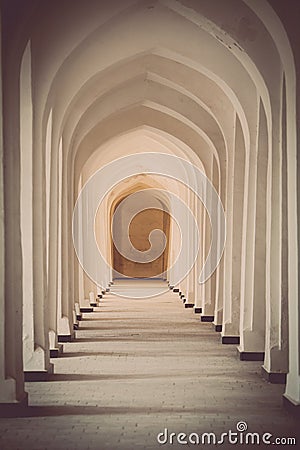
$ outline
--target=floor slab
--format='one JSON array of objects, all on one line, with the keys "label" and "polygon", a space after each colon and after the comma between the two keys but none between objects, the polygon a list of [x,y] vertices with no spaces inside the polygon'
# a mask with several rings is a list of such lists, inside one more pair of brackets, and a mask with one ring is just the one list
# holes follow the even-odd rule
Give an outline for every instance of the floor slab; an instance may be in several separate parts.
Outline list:
[{"label": "floor slab", "polygon": [[[285,386],[270,384],[261,377],[261,363],[254,361],[239,361],[235,346],[225,346],[221,344],[220,335],[213,330],[210,323],[202,323],[192,309],[185,309],[177,294],[168,290],[165,294],[148,298],[122,298],[114,294],[114,289],[120,291],[119,286],[112,286],[112,291],[104,296],[99,307],[95,307],[93,313],[84,313],[74,342],[63,343],[64,351],[61,357],[52,359],[55,374],[48,376],[48,381],[26,383],[26,389],[29,394],[29,407],[11,417],[0,419],[0,449],[19,449],[112,449],[134,449],[183,448],[176,440],[179,433],[186,433],[188,438],[191,433],[215,433],[219,439],[221,434],[231,430],[235,433],[238,422],[247,423],[248,432],[269,433],[276,437],[297,437],[297,420],[282,407],[282,396]],[[158,433],[164,433],[159,439],[164,440],[166,428],[168,433],[177,433],[173,444],[160,445],[157,440]],[[220,447],[232,448],[228,443]],[[234,448],[246,448],[235,444]],[[149,291],[155,290],[153,283]],[[212,447],[206,443],[202,447]]]}]

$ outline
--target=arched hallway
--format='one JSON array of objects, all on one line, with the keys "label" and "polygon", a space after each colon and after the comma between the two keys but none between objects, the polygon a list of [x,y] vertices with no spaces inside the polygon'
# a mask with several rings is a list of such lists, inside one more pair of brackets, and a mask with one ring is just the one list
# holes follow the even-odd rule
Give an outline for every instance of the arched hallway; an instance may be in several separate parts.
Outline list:
[{"label": "arched hallway", "polygon": [[[295,424],[300,410],[299,179],[300,56],[299,35],[300,11],[298,0],[264,0],[42,0],[2,0],[0,7],[1,68],[0,92],[0,410],[9,445],[17,447],[32,425],[40,423],[49,406],[50,414],[41,427],[41,435],[47,437],[48,417],[54,427],[68,411],[79,424],[102,418],[97,433],[104,437],[116,418],[137,417],[131,413],[133,400],[145,415],[152,404],[155,414],[128,434],[131,448],[134,436],[141,437],[156,424],[165,407],[174,408],[175,425],[189,426],[194,419],[219,429],[246,411],[254,428],[264,425],[278,433]],[[66,421],[58,445],[76,438],[76,424]],[[12,436],[13,423],[6,416],[15,416],[23,431]],[[172,385],[172,371],[178,380]]]},{"label": "arched hallway", "polygon": [[[156,436],[166,428],[171,432],[196,433],[214,432],[220,438],[221,433],[230,430],[236,431],[236,424],[241,421],[248,423],[248,432],[271,433],[275,437],[297,437],[298,421],[281,408],[281,397],[284,389],[282,385],[268,383],[260,377],[260,363],[248,361],[240,362],[234,346],[223,347],[211,324],[200,322],[192,308],[185,308],[177,293],[169,292],[149,299],[129,299],[107,294],[93,313],[85,313],[76,334],[76,341],[64,344],[63,358],[53,359],[55,374],[48,376],[48,381],[26,383],[26,389],[29,394],[29,408],[19,412],[16,419],[2,419],[0,438],[1,448],[60,449],[75,448],[106,449],[159,448]],[[145,282],[131,283],[130,289],[143,290],[148,287],[153,291],[157,282]],[[161,448],[181,448],[175,438],[173,445],[166,445]]]}]

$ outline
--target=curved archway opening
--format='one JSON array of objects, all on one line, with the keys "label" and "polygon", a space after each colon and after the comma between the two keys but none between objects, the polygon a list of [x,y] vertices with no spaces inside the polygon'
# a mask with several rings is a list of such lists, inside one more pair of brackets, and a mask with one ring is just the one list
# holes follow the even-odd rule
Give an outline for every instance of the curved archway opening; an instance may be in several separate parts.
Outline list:
[{"label": "curved archway opening", "polygon": [[[117,247],[114,241],[112,243],[112,256],[113,280],[120,277],[137,279],[144,278],[152,278],[165,279],[168,266],[168,259],[170,236],[170,217],[169,212],[164,204],[151,193],[147,190],[136,190],[141,194],[138,199],[134,199],[130,202],[130,195],[124,197],[118,200],[115,206],[111,217],[113,232],[113,236],[117,237],[118,241],[121,245]],[[140,261],[130,258],[130,245],[140,252],[145,252],[150,250],[154,253],[150,261]],[[164,247],[159,249],[160,243],[159,234],[150,241],[151,234],[158,230],[164,234],[166,241]]]}]

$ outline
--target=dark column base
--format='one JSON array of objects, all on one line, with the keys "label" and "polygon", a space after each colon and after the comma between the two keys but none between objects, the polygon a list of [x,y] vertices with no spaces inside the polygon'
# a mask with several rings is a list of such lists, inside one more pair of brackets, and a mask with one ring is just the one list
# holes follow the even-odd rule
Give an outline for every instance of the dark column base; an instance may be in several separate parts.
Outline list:
[{"label": "dark column base", "polygon": [[187,301],[187,299],[183,297],[182,300],[183,303],[185,304]]},{"label": "dark column base", "polygon": [[185,308],[193,308],[194,306],[194,304],[190,303],[185,303],[184,307],[185,305]]},{"label": "dark column base", "polygon": [[106,291],[107,293],[111,291],[110,290],[109,288],[106,288]]},{"label": "dark column base", "polygon": [[180,298],[182,299],[186,296],[184,294],[180,294]]},{"label": "dark column base", "polygon": [[27,382],[45,381],[48,379],[49,375],[53,374],[54,368],[53,364],[50,364],[48,371],[24,371],[24,381]]},{"label": "dark column base", "polygon": [[23,397],[20,401],[12,403],[0,403],[0,417],[5,418],[18,416],[19,412],[24,409],[25,410],[28,406],[28,394],[29,393],[25,392]]},{"label": "dark column base", "polygon": [[58,342],[62,343],[71,342],[72,340],[72,335],[58,335]]},{"label": "dark column base", "polygon": [[170,285],[169,284],[169,289],[172,290],[174,289],[174,286]]},{"label": "dark column base", "polygon": [[202,308],[201,307],[198,307],[194,308],[194,313],[197,314],[201,314],[202,312]]},{"label": "dark column base", "polygon": [[295,403],[284,394],[283,397],[283,405],[285,409],[295,417],[299,417],[300,419],[300,404],[297,404]]},{"label": "dark column base", "polygon": [[90,304],[90,305],[93,309],[93,307],[97,307],[98,305],[98,303],[97,302],[93,302],[91,303]]},{"label": "dark column base", "polygon": [[237,349],[239,357],[241,361],[264,361],[264,352],[242,352],[238,349]]},{"label": "dark column base", "polygon": [[50,358],[58,358],[59,354],[59,352],[57,348],[53,348],[55,349],[50,349]]},{"label": "dark column base", "polygon": [[73,326],[73,330],[76,331],[79,329],[79,324],[78,323],[74,323]]},{"label": "dark column base", "polygon": [[80,310],[81,313],[88,313],[93,312],[93,308],[91,307],[81,307]]},{"label": "dark column base", "polygon": [[287,375],[286,373],[272,372],[268,372],[262,365],[261,369],[261,373],[263,378],[269,382],[273,384],[286,384],[286,379]]},{"label": "dark column base", "polygon": [[76,316],[76,320],[79,321],[83,320],[82,319],[82,314],[77,314]]},{"label": "dark column base", "polygon": [[102,294],[98,294],[97,296],[100,300],[101,299],[103,298]]},{"label": "dark column base", "polygon": [[50,358],[58,358],[59,356],[63,351],[63,345],[58,345],[56,348],[50,349]]},{"label": "dark column base", "polygon": [[179,288],[173,288],[173,292],[178,293],[179,293]]},{"label": "dark column base", "polygon": [[227,345],[239,345],[240,343],[240,336],[222,336],[221,343]]},{"label": "dark column base", "polygon": [[210,316],[204,315],[202,316],[201,317],[201,322],[213,322],[214,320],[214,316]]},{"label": "dark column base", "polygon": [[222,332],[222,325],[215,325],[214,323],[213,327],[216,333],[217,332]]}]

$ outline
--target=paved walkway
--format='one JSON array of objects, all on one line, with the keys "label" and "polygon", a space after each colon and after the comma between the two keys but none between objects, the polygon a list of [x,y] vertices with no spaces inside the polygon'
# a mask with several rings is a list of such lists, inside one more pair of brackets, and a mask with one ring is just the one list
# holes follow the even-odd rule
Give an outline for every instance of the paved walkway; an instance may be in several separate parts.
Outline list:
[{"label": "paved walkway", "polygon": [[[199,317],[192,310],[184,308],[177,294],[170,292],[150,299],[123,299],[110,294],[106,295],[100,307],[92,313],[86,313],[77,333],[75,342],[64,344],[64,353],[61,358],[52,360],[56,373],[46,382],[32,382],[26,384],[30,404],[25,417],[0,419],[0,450],[73,449],[122,450],[170,448],[185,448],[174,439],[174,445],[158,445],[157,435],[167,429],[169,433],[186,433],[192,442],[197,442],[195,433],[214,432],[219,440],[221,432],[236,431],[236,424],[241,421],[247,422],[249,432],[271,433],[275,436],[295,436],[298,426],[296,420],[282,409],[283,386],[267,384],[260,376],[260,363],[238,361],[235,346],[225,346],[220,343],[219,335],[212,330],[211,324],[200,323]],[[219,448],[264,448],[264,446],[240,446],[226,443]],[[189,444],[192,448],[210,448],[206,441],[205,446]],[[238,433],[239,439],[246,433]],[[159,438],[164,441],[164,434]]]}]

